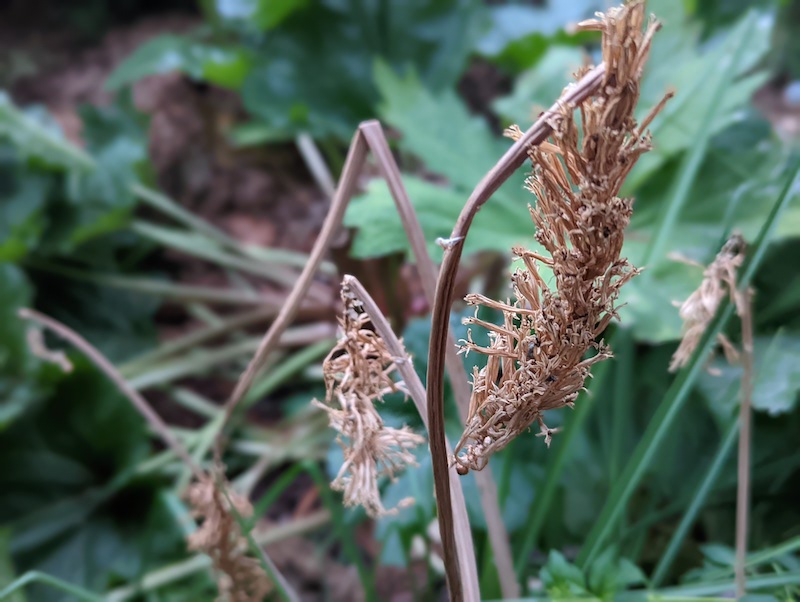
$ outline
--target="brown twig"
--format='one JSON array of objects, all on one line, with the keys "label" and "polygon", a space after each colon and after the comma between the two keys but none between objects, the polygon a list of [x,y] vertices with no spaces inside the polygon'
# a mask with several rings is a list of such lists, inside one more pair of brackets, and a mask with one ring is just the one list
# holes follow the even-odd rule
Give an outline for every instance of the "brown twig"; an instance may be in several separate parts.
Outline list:
[{"label": "brown twig", "polygon": [[736,292],[736,305],[741,320],[742,334],[742,363],[743,371],[741,383],[740,430],[738,453],[737,501],[736,516],[736,541],[735,566],[736,600],[740,599],[746,594],[746,558],[748,539],[750,484],[750,471],[753,380],[754,374],[754,353],[751,290]]},{"label": "brown twig", "polygon": [[168,426],[141,395],[133,389],[106,357],[80,335],[65,325],[50,317],[28,308],[21,308],[17,314],[23,319],[34,321],[54,332],[59,336],[68,341],[82,352],[113,382],[118,389],[131,403],[138,412],[142,415],[164,442],[192,471],[198,480],[205,478],[205,473],[201,468],[191,457],[186,449],[171,432]]},{"label": "brown twig", "polygon": [[[416,213],[405,188],[398,168],[379,123],[373,121],[362,124],[361,128],[395,203],[416,261],[424,294],[428,304],[433,307],[438,269],[429,254],[424,235]],[[508,599],[519,598],[520,592],[514,569],[509,537],[500,511],[497,487],[489,468],[475,475],[478,489],[503,596]],[[470,393],[468,377],[452,337],[448,332],[447,349],[445,364],[461,420],[466,423],[469,409]]]},{"label": "brown twig", "polygon": [[[425,389],[414,369],[401,342],[397,338],[388,322],[374,301],[363,286],[354,276],[346,275],[343,280],[343,287],[348,287],[362,304],[375,329],[393,356],[397,358],[396,365],[409,393],[426,428],[428,427],[428,416]],[[460,563],[465,569],[461,574],[462,581],[458,583],[458,589],[450,583],[451,595],[460,588],[465,600],[479,602],[480,597],[477,568],[470,526],[461,482],[457,475],[451,471],[449,477],[453,493],[451,504],[452,511],[457,528],[456,533],[455,549]],[[450,445],[446,443],[449,450]]]},{"label": "brown twig", "polygon": [[[281,335],[294,317],[334,237],[338,231],[347,205],[355,190],[361,167],[366,157],[367,147],[364,137],[358,130],[351,143],[340,181],[327,216],[307,263],[290,294],[285,301],[279,314],[266,333],[257,351],[237,383],[233,393],[226,403],[224,425],[228,422],[235,408],[248,391],[265,364],[267,357],[279,340]],[[220,430],[220,438],[217,443],[217,448],[221,447],[221,438],[224,428]]]},{"label": "brown twig", "polygon": [[447,347],[449,314],[453,299],[453,289],[464,242],[477,211],[526,159],[528,147],[542,143],[552,131],[549,121],[557,115],[564,105],[573,106],[587,98],[599,88],[605,71],[605,64],[600,64],[588,73],[561,99],[542,115],[532,127],[511,147],[476,187],[461,212],[446,246],[437,284],[433,308],[427,377],[427,406],[431,449],[436,495],[439,505],[439,525],[443,544],[446,573],[451,586],[451,599],[460,600],[452,591],[453,583],[460,582],[458,559],[450,553],[455,547],[455,537],[450,497],[448,454],[445,437],[444,410],[443,396],[444,388],[443,374]]}]

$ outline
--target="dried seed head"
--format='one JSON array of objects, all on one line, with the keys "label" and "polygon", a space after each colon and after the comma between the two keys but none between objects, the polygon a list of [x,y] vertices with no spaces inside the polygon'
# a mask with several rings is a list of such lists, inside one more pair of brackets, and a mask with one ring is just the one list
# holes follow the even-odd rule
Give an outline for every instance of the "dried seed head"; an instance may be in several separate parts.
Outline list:
[{"label": "dried seed head", "polygon": [[231,505],[235,508],[239,515],[246,518],[252,515],[253,510],[248,500],[228,487],[227,496],[220,491],[211,476],[195,482],[189,488],[186,495],[193,517],[202,520],[198,530],[188,536],[187,541],[190,550],[203,552],[211,558],[216,576],[220,602],[261,602],[272,590],[272,584],[263,570],[258,560],[247,555],[247,543],[231,510]]},{"label": "dried seed head", "polygon": [[[685,324],[681,343],[672,358],[669,369],[673,373],[688,362],[722,301],[727,296],[739,307],[740,303],[736,296],[737,284],[737,271],[744,261],[747,245],[741,235],[734,233],[724,245],[714,260],[704,271],[704,277],[698,289],[690,295],[680,307],[679,314]],[[724,335],[720,333],[719,340],[729,361],[735,360],[738,354],[733,346]]]},{"label": "dried seed head", "polygon": [[[405,392],[404,384],[392,378],[397,362],[410,359],[392,357],[383,341],[371,327],[371,323],[360,302],[347,285],[343,284],[341,293],[344,304],[344,313],[340,323],[344,334],[322,364],[326,388],[326,398],[324,404],[314,399],[314,404],[327,411],[331,425],[338,433],[337,441],[344,450],[344,462],[332,484],[332,488],[343,491],[345,506],[362,505],[372,517],[393,513],[396,509],[387,510],[382,506],[378,485],[379,476],[393,477],[407,466],[416,464],[412,449],[426,440],[406,426],[399,429],[385,426],[375,407],[375,402],[383,399],[383,395],[398,391]],[[404,500],[400,505],[404,505],[414,500]]]},{"label": "dried seed head", "polygon": [[[468,420],[453,459],[460,473],[483,469],[492,453],[506,446],[512,439],[536,422],[547,445],[556,429],[547,428],[542,415],[546,410],[572,405],[583,387],[592,365],[611,356],[610,350],[598,339],[617,312],[615,305],[621,287],[638,273],[620,253],[632,210],[632,200],[617,197],[625,178],[640,155],[650,149],[650,138],[645,129],[666,100],[666,96],[639,126],[633,115],[639,96],[639,82],[657,24],[651,19],[645,28],[644,2],[636,1],[614,9],[597,19],[579,24],[579,29],[601,31],[605,76],[601,90],[578,106],[580,120],[575,120],[575,107],[566,106],[549,121],[554,130],[551,140],[528,150],[534,169],[526,184],[537,200],[529,212],[536,227],[535,237],[550,257],[521,248],[512,249],[524,265],[511,278],[516,301],[503,303],[475,294],[467,295],[466,302],[476,306],[476,316],[464,322],[489,330],[490,345],[484,348],[474,343],[470,330],[461,348],[464,353],[472,351],[489,356],[486,367],[473,373],[473,389]],[[501,326],[477,318],[477,305],[497,309],[504,315]],[[541,265],[553,271],[553,284],[549,286],[539,271]],[[505,133],[519,139],[521,130],[513,126]]]}]

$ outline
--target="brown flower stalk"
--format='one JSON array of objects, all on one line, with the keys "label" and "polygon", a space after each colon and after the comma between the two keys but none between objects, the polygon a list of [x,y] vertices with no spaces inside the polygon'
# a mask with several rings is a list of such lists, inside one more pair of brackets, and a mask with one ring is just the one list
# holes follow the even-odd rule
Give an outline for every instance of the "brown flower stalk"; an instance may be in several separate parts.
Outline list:
[{"label": "brown flower stalk", "polygon": [[341,293],[345,308],[341,323],[343,336],[322,364],[326,388],[326,403],[313,402],[328,413],[331,425],[339,434],[337,440],[344,450],[345,460],[331,487],[344,492],[345,506],[361,505],[374,517],[396,512],[397,508],[386,510],[381,503],[378,481],[380,476],[393,477],[407,466],[416,464],[412,449],[426,440],[408,427],[398,429],[385,426],[374,404],[386,394],[399,391],[406,393],[404,383],[392,379],[398,361],[411,361],[406,357],[397,359],[391,355],[384,342],[375,331],[361,303],[344,281]]},{"label": "brown flower stalk", "polygon": [[211,558],[216,576],[220,602],[262,602],[274,587],[257,559],[247,555],[248,543],[233,515],[232,508],[243,518],[251,517],[253,510],[249,500],[227,487],[227,497],[215,483],[210,475],[191,484],[186,494],[193,517],[202,521],[197,531],[188,536],[187,541],[190,550],[203,552]]},{"label": "brown flower stalk", "polygon": [[[681,342],[670,363],[669,370],[673,372],[684,366],[688,362],[722,301],[728,295],[741,314],[742,306],[737,297],[736,278],[738,268],[743,264],[747,245],[742,236],[734,233],[723,246],[712,263],[705,269],[702,283],[680,306],[679,314],[684,323],[684,330]],[[727,358],[731,362],[735,361],[738,355],[737,351],[724,335],[720,334],[718,338]]]},{"label": "brown flower stalk", "polygon": [[[525,266],[511,277],[516,301],[503,303],[472,293],[465,300],[476,307],[476,317],[466,319],[465,324],[482,326],[489,331],[490,346],[477,346],[469,333],[461,348],[464,353],[475,352],[489,356],[486,367],[473,373],[473,389],[468,420],[453,460],[460,473],[484,468],[491,454],[503,448],[515,437],[536,422],[548,445],[554,431],[544,424],[544,411],[573,404],[584,384],[592,365],[611,356],[610,349],[597,339],[616,315],[616,302],[621,287],[639,272],[620,253],[632,210],[632,200],[616,196],[638,157],[651,148],[647,126],[669,98],[668,94],[639,125],[632,115],[639,99],[639,84],[657,24],[652,18],[646,26],[644,4],[638,0],[578,25],[579,30],[601,30],[605,76],[598,92],[578,104],[581,119],[577,122],[572,107],[566,107],[548,121],[553,129],[552,141],[529,147],[528,153],[534,169],[526,184],[538,201],[529,211],[537,230],[535,237],[550,257],[518,247],[512,250]],[[478,306],[487,306],[503,313],[503,324],[498,326],[477,318]],[[549,285],[540,273],[541,265],[552,271],[554,284]],[[514,126],[506,134],[517,140],[523,133]],[[588,67],[577,74],[578,79],[589,71]]]}]

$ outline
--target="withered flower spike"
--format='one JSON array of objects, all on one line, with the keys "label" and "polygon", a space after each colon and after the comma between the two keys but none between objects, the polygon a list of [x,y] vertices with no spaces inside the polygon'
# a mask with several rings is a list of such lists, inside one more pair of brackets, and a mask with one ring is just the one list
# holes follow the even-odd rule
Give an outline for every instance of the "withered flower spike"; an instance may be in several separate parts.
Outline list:
[{"label": "withered flower spike", "polygon": [[244,519],[252,516],[253,510],[248,500],[226,485],[227,497],[219,488],[210,475],[202,480],[192,483],[186,494],[193,518],[203,520],[197,530],[188,536],[187,541],[190,550],[203,552],[211,558],[216,578],[220,602],[261,602],[272,591],[273,586],[257,559],[247,555],[248,543],[232,513],[231,504]]},{"label": "withered flower spike", "polygon": [[[737,287],[737,271],[744,261],[747,245],[741,235],[735,233],[726,242],[714,260],[704,271],[704,277],[698,289],[692,293],[680,307],[679,314],[684,324],[682,340],[670,363],[669,370],[673,372],[684,366],[691,357],[723,299],[728,295],[733,303],[737,303],[736,293]],[[724,334],[720,334],[718,339],[729,362],[734,362],[739,354]]]},{"label": "withered flower spike", "polygon": [[[380,337],[372,328],[371,322],[362,305],[347,285],[343,283],[341,293],[344,309],[340,323],[343,335],[323,363],[323,372],[326,389],[325,403],[314,400],[314,404],[326,411],[332,428],[338,432],[337,440],[344,452],[344,462],[332,484],[333,488],[343,492],[345,506],[362,505],[371,517],[394,513],[396,509],[386,510],[380,501],[379,476],[393,477],[407,466],[417,464],[412,449],[426,440],[406,427],[396,429],[385,425],[375,407],[375,403],[391,392],[406,392],[404,382],[392,379],[399,361],[410,361],[409,357],[397,358],[393,357]],[[409,500],[403,500],[400,505],[406,505]]]},{"label": "withered flower spike", "polygon": [[[578,25],[579,29],[601,31],[606,75],[600,91],[576,107],[565,107],[551,119],[554,131],[551,140],[528,150],[534,170],[526,183],[537,199],[530,212],[536,231],[535,237],[550,256],[516,247],[512,252],[522,260],[524,269],[517,269],[511,279],[516,301],[503,303],[478,295],[467,295],[468,304],[487,306],[504,314],[503,326],[489,325],[473,317],[466,321],[489,330],[490,347],[477,346],[470,335],[461,343],[464,354],[472,351],[490,356],[485,368],[473,374],[473,391],[468,420],[452,461],[461,473],[484,468],[491,454],[505,447],[515,437],[537,423],[547,445],[557,430],[548,428],[543,420],[546,410],[573,405],[596,363],[611,357],[611,350],[598,338],[615,315],[620,288],[639,272],[619,255],[632,211],[632,200],[617,197],[625,178],[640,155],[650,149],[650,137],[644,128],[664,105],[662,100],[639,128],[633,114],[639,98],[640,79],[657,24],[652,18],[645,28],[644,2],[634,1]],[[552,269],[554,283],[550,286],[539,273],[539,265]],[[504,134],[517,140],[521,129],[512,125]],[[589,67],[579,70],[578,77]]]}]

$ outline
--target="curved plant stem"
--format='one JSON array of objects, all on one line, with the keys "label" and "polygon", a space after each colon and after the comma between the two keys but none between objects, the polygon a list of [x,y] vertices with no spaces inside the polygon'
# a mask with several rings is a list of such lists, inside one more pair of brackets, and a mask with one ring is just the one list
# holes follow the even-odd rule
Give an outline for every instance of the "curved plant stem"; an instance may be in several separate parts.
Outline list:
[{"label": "curved plant stem", "polygon": [[[401,175],[379,123],[367,121],[361,128],[394,200],[415,258],[425,298],[429,305],[433,307],[438,270],[429,253],[419,220],[402,181]],[[520,593],[514,570],[509,536],[502,518],[497,487],[489,467],[475,475],[493,554],[493,562],[497,569],[503,598],[511,599],[518,598]],[[469,379],[461,359],[457,355],[455,342],[448,333],[445,364],[461,420],[466,423],[470,397]]]},{"label": "curved plant stem", "polygon": [[[391,353],[397,359],[396,364],[425,427],[428,428],[428,415],[426,405],[425,389],[414,369],[402,344],[396,336],[375,302],[355,277],[346,274],[342,284],[350,288],[362,304],[373,325]],[[455,545],[456,553],[464,570],[461,574],[464,599],[471,602],[480,602],[477,566],[466,504],[460,480],[453,471],[449,475],[453,491],[452,502],[452,513],[457,525]],[[450,446],[446,443],[449,452]]]},{"label": "curved plant stem", "polygon": [[448,339],[449,314],[453,299],[453,289],[464,242],[472,222],[479,209],[525,160],[529,146],[541,143],[553,131],[547,121],[565,105],[574,105],[589,97],[600,86],[606,67],[602,64],[588,73],[534,124],[504,155],[474,190],[461,212],[446,246],[437,284],[432,312],[431,338],[428,361],[427,384],[427,405],[431,450],[436,494],[439,510],[439,524],[444,551],[444,562],[452,600],[462,600],[461,592],[455,589],[460,582],[460,570],[458,558],[451,553],[455,548],[455,535],[451,507],[449,478],[448,455],[445,438],[444,407],[444,370]]},{"label": "curved plant stem", "polygon": [[355,134],[348,153],[341,179],[327,216],[307,263],[290,294],[283,304],[279,313],[262,340],[257,351],[237,383],[234,391],[225,405],[226,424],[241,399],[245,396],[263,367],[270,352],[279,340],[283,332],[295,316],[304,297],[310,287],[314,276],[340,226],[347,205],[355,189],[361,166],[366,158],[367,146],[360,130]]},{"label": "curved plant stem", "polygon": [[753,353],[754,348],[751,292],[747,287],[737,292],[737,310],[741,318],[742,338],[742,360],[741,399],[739,423],[740,429],[738,456],[737,500],[736,513],[736,541],[735,564],[736,598],[740,599],[746,594],[746,557],[748,537],[750,486],[750,472],[752,405],[754,364]]},{"label": "curved plant stem", "polygon": [[51,318],[32,309],[21,308],[18,315],[23,319],[34,321],[52,331],[72,344],[88,357],[115,385],[145,419],[159,436],[192,471],[196,478],[200,479],[204,478],[204,472],[194,460],[186,449],[175,437],[169,427],[138,392],[132,388],[106,357],[80,335],[65,325]]}]

